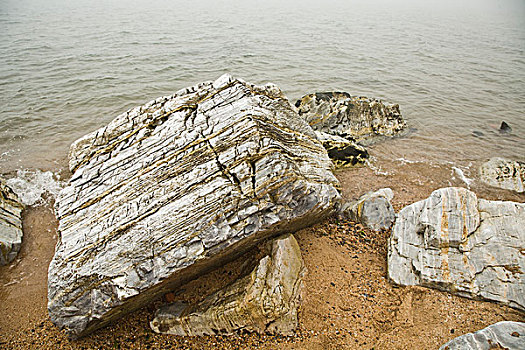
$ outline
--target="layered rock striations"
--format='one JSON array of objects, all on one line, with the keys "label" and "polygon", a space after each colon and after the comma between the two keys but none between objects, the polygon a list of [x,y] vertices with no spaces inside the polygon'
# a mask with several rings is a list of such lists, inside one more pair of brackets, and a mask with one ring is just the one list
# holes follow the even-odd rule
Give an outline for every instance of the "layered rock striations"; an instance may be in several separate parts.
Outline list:
[{"label": "layered rock striations", "polygon": [[388,262],[388,276],[393,282],[403,285],[420,285],[439,289],[467,297],[496,301],[524,311],[525,309],[525,203],[490,201],[477,198],[474,193],[463,188],[443,188],[433,192],[430,197],[406,207],[399,212],[389,241]]},{"label": "layered rock striations", "polygon": [[11,189],[4,180],[0,178],[0,265],[6,265],[13,261],[19,252],[22,242],[23,235],[22,224],[22,219],[21,215],[24,208],[18,197]]},{"label": "layered rock striations", "polygon": [[361,141],[376,136],[392,136],[397,134],[407,126],[402,117],[399,109],[399,105],[395,104],[386,104],[376,99],[352,96],[345,92],[324,92],[306,95],[296,102],[295,106],[299,114],[307,120],[314,130],[320,131],[355,141]]},{"label": "layered rock striations", "polygon": [[209,296],[203,301],[196,305],[187,306],[181,303],[170,304],[159,309],[154,320],[150,324],[153,330],[157,332],[186,336],[222,334],[229,334],[241,330],[265,333],[290,335],[297,326],[297,310],[301,300],[302,280],[306,271],[297,242],[292,235],[286,235],[273,241],[270,253],[261,259],[257,265],[250,273],[224,288]]},{"label": "layered rock striations", "polygon": [[503,321],[491,325],[485,328],[475,332],[466,334],[453,339],[439,348],[439,350],[477,350],[496,349],[519,350],[525,349],[525,323],[521,322]]},{"label": "layered rock striations", "polygon": [[59,238],[48,276],[48,307],[51,320],[74,337],[82,336],[112,321],[209,270],[239,255],[263,240],[287,232],[293,232],[330,214],[339,200],[338,182],[331,171],[331,163],[324,149],[307,123],[299,117],[281,91],[275,85],[256,86],[226,75],[213,82],[207,82],[179,91],[175,95],[158,99],[120,115],[108,125],[76,141],[70,148],[70,168],[73,174],[67,187],[63,189],[57,199],[56,214],[59,221]]}]

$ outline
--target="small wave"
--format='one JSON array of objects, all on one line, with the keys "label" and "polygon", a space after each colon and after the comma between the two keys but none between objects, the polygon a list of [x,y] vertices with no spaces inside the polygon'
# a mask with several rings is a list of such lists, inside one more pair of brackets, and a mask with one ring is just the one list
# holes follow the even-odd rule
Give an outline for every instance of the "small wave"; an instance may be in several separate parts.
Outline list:
[{"label": "small wave", "polygon": [[452,168],[454,173],[466,184],[469,189],[471,184],[473,181],[474,180],[467,177],[466,177],[464,173],[460,168],[453,166]]},{"label": "small wave", "polygon": [[410,164],[423,163],[422,161],[412,160],[407,159],[402,157],[395,159],[403,164]]},{"label": "small wave", "polygon": [[386,176],[393,175],[385,170],[384,172],[380,166],[376,166],[375,164],[377,161],[377,159],[375,157],[371,156],[370,158],[365,161],[365,164],[377,175]]},{"label": "small wave", "polygon": [[54,174],[50,171],[30,170],[18,170],[15,178],[8,179],[7,183],[10,187],[19,197],[23,204],[32,206],[35,205],[43,205],[46,201],[46,196],[56,197],[64,185],[59,176]]}]

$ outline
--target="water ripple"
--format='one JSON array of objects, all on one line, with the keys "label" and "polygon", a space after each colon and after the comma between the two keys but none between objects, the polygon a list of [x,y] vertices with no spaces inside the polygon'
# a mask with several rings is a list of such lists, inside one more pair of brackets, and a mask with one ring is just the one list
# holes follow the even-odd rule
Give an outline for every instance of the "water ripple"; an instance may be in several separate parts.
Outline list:
[{"label": "water ripple", "polygon": [[[28,0],[22,2],[7,1],[0,9],[0,148],[2,173],[20,166],[43,167],[66,155],[70,143],[87,132],[102,126],[126,109],[201,81],[214,79],[226,71],[256,83],[274,82],[282,88],[292,101],[307,93],[324,90],[343,90],[355,95],[373,96],[399,104],[410,125],[419,129],[410,139],[396,142],[394,152],[414,159],[453,160],[477,159],[495,155],[522,157],[525,146],[525,32],[524,3],[518,0],[509,0],[495,7],[493,1],[409,0],[334,1],[236,1],[234,6],[229,2],[206,0],[191,3],[167,0],[94,3],[86,0],[67,2]],[[497,129],[503,119],[513,127],[512,137],[502,137]],[[472,130],[482,131],[485,136],[478,138],[472,137]]]}]

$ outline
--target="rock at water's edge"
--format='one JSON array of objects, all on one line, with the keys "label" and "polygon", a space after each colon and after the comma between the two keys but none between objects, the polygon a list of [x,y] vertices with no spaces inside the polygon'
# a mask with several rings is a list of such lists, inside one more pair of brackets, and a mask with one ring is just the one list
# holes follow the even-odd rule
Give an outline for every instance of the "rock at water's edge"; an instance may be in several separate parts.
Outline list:
[{"label": "rock at water's edge", "polygon": [[481,330],[460,336],[448,342],[439,348],[439,350],[477,350],[496,349],[519,350],[525,349],[525,323],[521,322],[503,321],[491,325]]},{"label": "rock at water's edge", "polygon": [[155,332],[172,334],[184,336],[193,336],[223,334],[230,334],[238,330],[254,331],[260,333],[291,335],[298,324],[297,311],[301,298],[302,280],[306,271],[297,242],[292,235],[287,235],[273,241],[270,254],[261,259],[252,272],[226,287],[209,296],[199,304],[190,306],[179,303],[164,306],[157,311],[155,319],[150,323],[151,327]]},{"label": "rock at water's edge", "polygon": [[357,201],[345,203],[340,210],[340,215],[343,217],[363,224],[374,231],[388,230],[395,221],[396,216],[393,208],[390,202],[394,196],[393,191],[389,188],[384,188],[374,192],[370,192],[360,197]]},{"label": "rock at water's edge", "polygon": [[488,185],[504,189],[511,190],[521,193],[525,191],[525,163],[517,161],[508,160],[503,158],[495,157],[482,164],[480,168],[480,176],[482,181]]},{"label": "rock at water's edge", "polygon": [[74,337],[82,336],[134,310],[227,261],[232,260],[263,240],[287,232],[293,232],[320,220],[333,212],[340,199],[337,180],[331,171],[331,161],[309,125],[295,111],[281,91],[274,85],[256,86],[226,75],[213,82],[206,82],[180,91],[172,96],[160,98],[122,114],[108,125],[76,141],[70,149],[70,167],[73,172],[69,185],[57,197],[56,212],[59,223],[59,239],[54,257],[49,268],[48,307],[51,320]]},{"label": "rock at water's edge", "polygon": [[407,126],[402,117],[399,109],[399,105],[395,104],[385,104],[379,100],[363,97],[356,97],[344,92],[324,92],[306,95],[296,102],[295,106],[299,114],[306,119],[313,129],[354,141],[359,141],[376,136],[392,136],[397,134]]},{"label": "rock at water's edge", "polygon": [[364,165],[369,156],[367,150],[362,146],[358,145],[356,142],[345,139],[341,137],[328,134],[317,131],[315,133],[318,139],[323,145],[336,168],[365,166]]},{"label": "rock at water's edge", "polygon": [[522,255],[525,250],[525,203],[478,200],[474,193],[463,188],[443,188],[433,192],[430,197],[406,207],[399,212],[389,241],[388,262],[388,276],[393,282],[403,285],[420,285],[447,291],[466,297],[496,301],[521,310],[525,310],[525,260]]},{"label": "rock at water's edge", "polygon": [[23,235],[22,226],[22,219],[21,215],[24,208],[18,197],[9,187],[4,180],[0,178],[0,265],[6,265],[13,261],[19,252],[22,242]]}]

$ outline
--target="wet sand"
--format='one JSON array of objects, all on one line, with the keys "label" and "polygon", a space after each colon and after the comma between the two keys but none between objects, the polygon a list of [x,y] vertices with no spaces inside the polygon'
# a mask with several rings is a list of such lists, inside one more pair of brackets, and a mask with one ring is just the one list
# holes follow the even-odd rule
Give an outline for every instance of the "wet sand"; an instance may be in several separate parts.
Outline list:
[{"label": "wet sand", "polygon": [[[181,337],[155,334],[149,328],[155,307],[166,300],[157,301],[130,315],[115,324],[77,341],[70,340],[48,320],[46,307],[47,297],[47,268],[54,251],[57,224],[50,205],[26,209],[24,220],[24,241],[20,255],[11,266],[0,268],[0,301],[3,312],[0,322],[0,348],[13,349],[100,349],[159,349],[164,348],[189,349],[429,349],[438,347],[456,336],[483,328],[493,323],[504,320],[525,321],[525,314],[504,306],[489,302],[469,300],[446,293],[421,287],[397,287],[386,280],[386,243],[390,232],[374,233],[350,221],[344,222],[332,219],[296,233],[308,271],[305,281],[304,299],[299,316],[299,327],[294,336],[286,337],[241,333],[231,336]],[[393,204],[397,212],[406,205],[429,196],[433,189],[448,186],[465,186],[464,182],[455,175],[451,166],[381,160],[381,169],[362,168],[337,171],[346,200],[356,198],[367,191],[391,186],[395,194]],[[181,290],[164,297],[172,300],[197,301],[235,279],[239,273],[244,257],[190,283]],[[475,181],[471,187],[481,198],[525,202],[525,195],[489,188]]]}]

